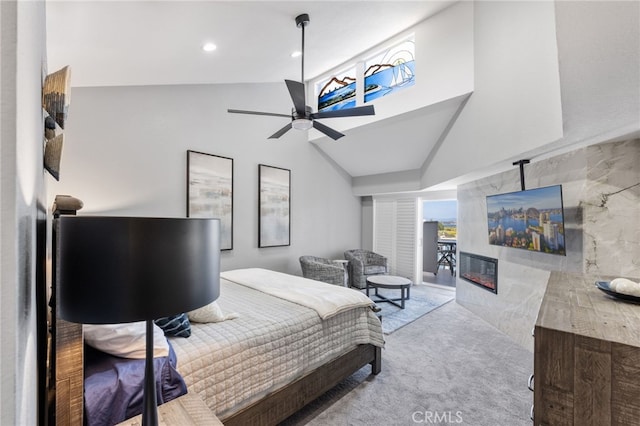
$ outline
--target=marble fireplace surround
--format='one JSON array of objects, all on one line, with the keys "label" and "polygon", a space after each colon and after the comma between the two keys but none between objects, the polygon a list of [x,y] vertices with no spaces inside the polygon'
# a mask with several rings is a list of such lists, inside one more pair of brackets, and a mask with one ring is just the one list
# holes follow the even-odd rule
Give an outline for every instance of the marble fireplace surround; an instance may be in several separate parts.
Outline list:
[{"label": "marble fireplace surround", "polygon": [[594,145],[551,158],[529,164],[524,167],[526,189],[562,184],[565,230],[566,256],[561,256],[488,245],[486,196],[494,194],[521,190],[519,168],[458,187],[458,250],[498,259],[499,263],[498,281],[500,285],[498,294],[494,294],[462,279],[457,279],[457,302],[509,335],[522,346],[533,351],[533,340],[531,334],[545,289],[551,271],[574,272],[640,278],[640,139]]}]

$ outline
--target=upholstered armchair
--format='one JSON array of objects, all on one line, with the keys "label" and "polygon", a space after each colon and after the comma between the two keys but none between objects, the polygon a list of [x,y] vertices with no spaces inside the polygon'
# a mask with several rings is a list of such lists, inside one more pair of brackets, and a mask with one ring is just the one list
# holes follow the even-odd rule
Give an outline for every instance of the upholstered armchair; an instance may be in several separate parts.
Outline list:
[{"label": "upholstered armchair", "polygon": [[346,284],[346,272],[343,266],[340,262],[335,262],[331,260],[319,257],[311,256],[301,256],[299,259],[302,271],[303,277],[336,285],[345,286]]},{"label": "upholstered armchair", "polygon": [[359,288],[366,288],[366,278],[371,275],[388,274],[388,265],[387,258],[381,255],[371,251],[363,249],[354,249],[345,251],[344,254],[345,259],[349,261],[349,275],[351,286]]}]

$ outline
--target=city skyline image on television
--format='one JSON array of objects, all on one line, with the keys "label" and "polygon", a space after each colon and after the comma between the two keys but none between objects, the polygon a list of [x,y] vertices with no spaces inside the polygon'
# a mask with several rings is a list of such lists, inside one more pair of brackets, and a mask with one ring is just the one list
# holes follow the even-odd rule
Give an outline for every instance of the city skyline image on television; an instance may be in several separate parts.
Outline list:
[{"label": "city skyline image on television", "polygon": [[566,255],[562,193],[562,185],[545,187],[496,195],[487,196],[488,233],[489,244],[493,245],[523,249],[538,252],[559,255]]}]

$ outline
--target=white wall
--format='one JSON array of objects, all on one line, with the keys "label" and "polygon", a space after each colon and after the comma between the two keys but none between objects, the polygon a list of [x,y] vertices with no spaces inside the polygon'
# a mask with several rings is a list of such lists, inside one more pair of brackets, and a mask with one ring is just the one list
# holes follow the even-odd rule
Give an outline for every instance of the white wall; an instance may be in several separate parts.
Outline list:
[{"label": "white wall", "polygon": [[[497,1],[473,2],[473,54],[474,66],[473,93],[443,141],[425,161],[420,170],[391,174],[359,177],[353,180],[360,194],[382,194],[391,190],[408,191],[449,188],[510,169],[512,162],[523,158],[548,157],[589,145],[616,139],[636,137],[640,132],[640,3],[636,1],[562,1],[548,2],[526,1],[511,2]],[[418,43],[429,41],[416,38]]]},{"label": "white wall", "polygon": [[[453,179],[460,183],[509,169],[512,161],[544,155],[548,157],[585,146],[635,134],[640,130],[640,2],[612,1],[501,2],[484,1],[475,3],[475,91],[434,158],[423,168],[422,187],[428,187]],[[456,167],[448,167],[451,158],[456,158]]]},{"label": "white wall", "polygon": [[[472,92],[474,87],[473,57],[473,30],[474,26],[473,17],[474,2],[461,1],[412,27],[390,40],[367,51],[345,64],[342,64],[310,82],[308,93],[314,96],[313,90],[316,82],[326,79],[357,61],[363,61],[398,42],[403,40],[411,33],[415,33],[415,56],[416,78],[415,85],[395,93],[391,96],[385,96],[375,100],[376,116],[352,118],[345,118],[332,122],[332,127],[342,131],[364,125],[409,112]],[[318,132],[312,132],[309,139],[317,139],[324,136]]]},{"label": "white wall", "polygon": [[513,157],[534,147],[562,137],[562,118],[554,10],[553,2],[484,2],[475,2],[474,15],[474,44],[475,80],[474,92],[449,133],[430,163],[425,165],[421,181],[423,187],[428,187]]},{"label": "white wall", "polygon": [[[83,200],[85,206],[78,214],[91,214],[181,217],[186,215],[186,152],[188,149],[234,158],[234,250],[222,252],[221,265],[223,270],[244,267],[264,267],[300,275],[298,256],[313,255],[331,258],[342,258],[343,250],[360,246],[361,236],[361,201],[351,193],[351,178],[307,141],[305,133],[292,130],[276,141],[266,138],[287,123],[285,119],[226,113],[227,108],[280,112],[290,110],[290,101],[284,83],[267,84],[207,85],[95,88],[76,88],[72,90],[72,102],[61,167],[61,181],[48,189],[50,201],[57,194],[70,194]],[[258,218],[258,167],[260,163],[291,170],[291,247],[257,248]]]},{"label": "white wall", "polygon": [[620,136],[640,129],[640,1],[555,1],[560,76],[561,82],[563,121],[566,143],[597,138],[601,141],[606,139]]},{"label": "white wall", "polygon": [[40,231],[44,222],[43,193],[43,122],[41,104],[42,68],[45,56],[45,9],[42,1],[18,2],[4,2],[0,3],[0,98],[1,102],[0,127],[0,287],[0,315],[3,325],[0,329],[0,423],[10,425],[32,425],[38,423],[37,385],[36,284],[44,286],[36,272],[42,265],[37,265],[38,244],[44,244]]}]

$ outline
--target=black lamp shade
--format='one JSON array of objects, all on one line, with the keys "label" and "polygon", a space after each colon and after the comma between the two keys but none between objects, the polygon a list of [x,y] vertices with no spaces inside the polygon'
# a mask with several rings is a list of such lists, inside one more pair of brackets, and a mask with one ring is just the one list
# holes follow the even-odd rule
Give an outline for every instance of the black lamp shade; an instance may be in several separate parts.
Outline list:
[{"label": "black lamp shade", "polygon": [[219,295],[220,255],[220,225],[218,219],[200,218],[158,218],[136,217],[72,216],[62,216],[55,220],[56,231],[55,236],[58,310],[60,317],[70,322],[97,324],[120,323],[154,319],[189,311],[205,305],[216,299]]}]

